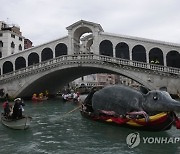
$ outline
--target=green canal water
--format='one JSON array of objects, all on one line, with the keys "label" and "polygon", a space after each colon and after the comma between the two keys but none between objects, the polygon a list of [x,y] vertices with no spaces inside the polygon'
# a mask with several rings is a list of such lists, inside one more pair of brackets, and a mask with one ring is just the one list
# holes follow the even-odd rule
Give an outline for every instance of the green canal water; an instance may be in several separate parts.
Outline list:
[{"label": "green canal water", "polygon": [[[63,116],[67,112],[72,110],[78,106],[71,103],[64,103],[60,100],[56,99],[54,100],[50,100],[43,102],[38,103],[34,103],[30,101],[25,101],[25,113],[33,117],[32,123],[30,128],[26,130],[13,130],[6,127],[0,124],[0,154],[66,154],[96,154],[94,153],[103,154],[150,154],[154,153],[163,154],[180,154],[180,141],[176,143],[166,143],[160,144],[156,143],[143,143],[142,138],[139,145],[134,148],[129,148],[126,143],[126,139],[127,135],[134,132],[138,132],[141,137],[164,137],[168,138],[175,137],[180,137],[180,131],[174,127],[170,130],[163,132],[146,132],[129,129],[97,122],[86,119],[82,117],[79,111],[75,111],[70,114]],[[0,110],[2,111],[2,107]]]}]

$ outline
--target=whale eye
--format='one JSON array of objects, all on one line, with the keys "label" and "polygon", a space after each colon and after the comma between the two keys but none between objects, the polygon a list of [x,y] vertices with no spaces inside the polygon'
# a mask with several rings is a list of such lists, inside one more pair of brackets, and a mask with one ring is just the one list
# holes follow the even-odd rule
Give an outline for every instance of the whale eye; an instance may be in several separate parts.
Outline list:
[{"label": "whale eye", "polygon": [[155,96],[152,98],[155,100],[159,99]]}]

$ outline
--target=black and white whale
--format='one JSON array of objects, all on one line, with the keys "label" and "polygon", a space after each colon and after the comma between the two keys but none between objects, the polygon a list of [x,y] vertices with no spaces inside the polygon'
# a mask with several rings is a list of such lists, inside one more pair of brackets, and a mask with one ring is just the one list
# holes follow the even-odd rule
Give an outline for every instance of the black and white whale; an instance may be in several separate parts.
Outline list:
[{"label": "black and white whale", "polygon": [[177,100],[172,99],[168,92],[164,91],[158,90],[147,91],[146,93],[142,93],[142,92],[127,86],[118,85],[114,85],[112,86],[108,86],[94,93],[92,97],[92,107],[94,111],[94,113],[98,113],[102,111],[112,111],[120,115],[125,115],[131,113],[139,114],[147,113],[147,115],[149,115],[153,113],[163,112],[174,111],[180,111],[180,102],[176,101]]}]

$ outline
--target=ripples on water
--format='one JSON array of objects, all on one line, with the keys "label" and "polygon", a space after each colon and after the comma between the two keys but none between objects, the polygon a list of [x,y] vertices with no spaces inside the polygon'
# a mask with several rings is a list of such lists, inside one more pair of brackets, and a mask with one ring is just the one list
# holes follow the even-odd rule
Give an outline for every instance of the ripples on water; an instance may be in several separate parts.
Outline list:
[{"label": "ripples on water", "polygon": [[[101,154],[121,154],[119,153],[128,154],[145,154],[151,153],[166,154],[164,153],[179,154],[180,152],[180,142],[175,144],[146,144],[140,143],[140,145],[133,149],[128,148],[126,142],[126,138],[128,134],[137,131],[133,130],[116,126],[112,126],[107,124],[96,122],[83,118],[78,111],[78,110],[70,114],[64,115],[69,111],[77,107],[76,105],[69,103],[64,103],[59,100],[47,100],[49,101],[38,103],[34,103],[29,101],[25,102],[26,104],[25,108],[25,112],[32,116],[33,118],[30,129],[24,130],[14,130],[7,128],[1,124],[0,127],[0,154],[20,154],[30,153],[34,154],[39,153],[46,154],[92,154],[96,153]],[[180,137],[179,130],[173,127],[171,130],[164,132],[145,132],[139,131],[140,135],[146,137],[156,136],[163,137]]]}]

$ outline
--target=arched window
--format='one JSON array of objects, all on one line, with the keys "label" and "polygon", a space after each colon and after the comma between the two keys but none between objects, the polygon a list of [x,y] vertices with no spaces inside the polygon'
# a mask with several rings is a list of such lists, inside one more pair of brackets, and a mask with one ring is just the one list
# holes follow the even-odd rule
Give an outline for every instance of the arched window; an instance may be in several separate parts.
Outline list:
[{"label": "arched window", "polygon": [[3,43],[4,42],[0,41],[0,48],[3,47]]},{"label": "arched window", "polygon": [[117,44],[115,50],[117,59],[118,58],[128,59],[129,61],[129,47],[126,43],[122,42]]},{"label": "arched window", "polygon": [[3,74],[5,74],[13,71],[13,66],[12,62],[8,61],[7,61],[3,63]]},{"label": "arched window", "polygon": [[110,56],[113,57],[113,46],[112,42],[108,40],[105,40],[101,42],[99,47],[100,53],[100,55]]},{"label": "arched window", "polygon": [[161,49],[158,48],[154,48],[150,50],[149,55],[149,63],[153,63],[161,65],[164,65],[164,60],[163,62],[164,58],[163,57],[163,53]]},{"label": "arched window", "polygon": [[19,44],[19,45],[19,49],[21,52],[22,48],[21,44]]},{"label": "arched window", "polygon": [[166,58],[167,66],[172,67],[180,68],[180,53],[176,51],[173,50],[173,51],[168,52],[167,56],[166,54]]},{"label": "arched window", "polygon": [[55,48],[55,57],[58,57],[63,55],[67,55],[67,48],[66,44],[62,43],[58,44]]},{"label": "arched window", "polygon": [[42,50],[41,55],[41,61],[45,61],[53,58],[53,52],[50,48],[46,48]]},{"label": "arched window", "polygon": [[145,62],[146,62],[146,53],[145,48],[141,45],[136,45],[132,50],[132,60],[136,61]]},{"label": "arched window", "polygon": [[15,64],[15,70],[16,70],[26,67],[26,61],[24,57],[18,57],[17,59],[16,57]]},{"label": "arched window", "polygon": [[33,52],[34,53],[31,53],[28,57],[28,66],[39,63],[39,55],[38,54]]},{"label": "arched window", "polygon": [[15,46],[14,42],[11,42],[11,48],[15,48]]}]

